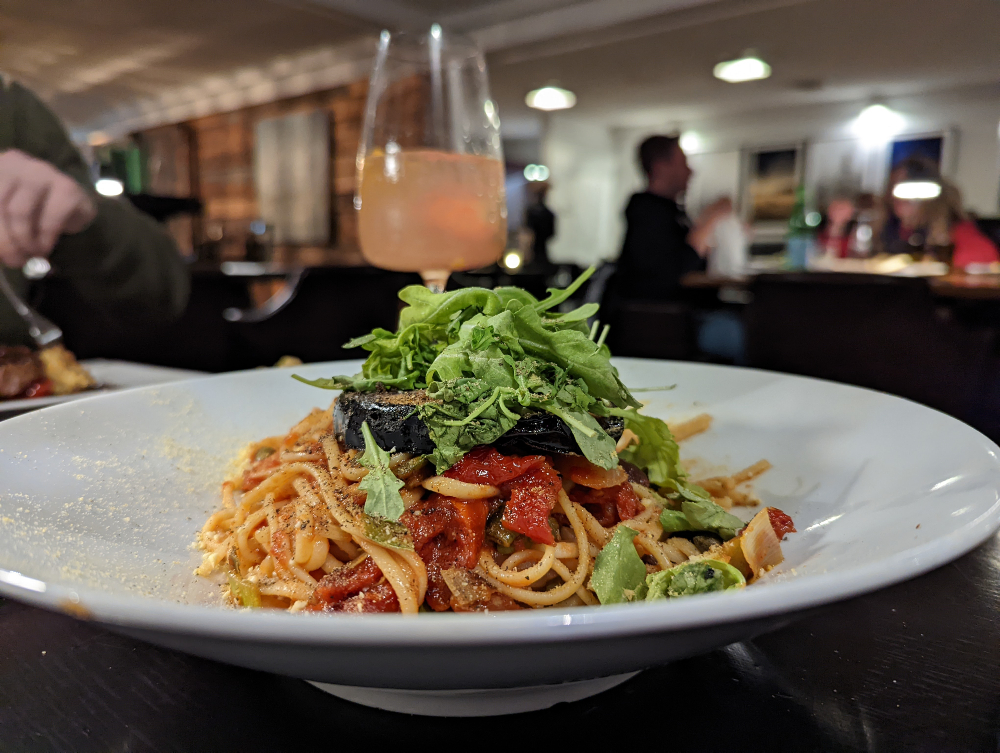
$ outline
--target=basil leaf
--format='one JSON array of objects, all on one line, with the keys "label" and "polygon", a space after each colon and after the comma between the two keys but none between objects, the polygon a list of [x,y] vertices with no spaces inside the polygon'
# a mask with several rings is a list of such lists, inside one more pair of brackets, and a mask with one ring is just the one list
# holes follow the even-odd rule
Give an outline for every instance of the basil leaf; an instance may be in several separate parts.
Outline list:
[{"label": "basil leaf", "polygon": [[357,461],[370,471],[359,483],[359,488],[367,492],[364,510],[367,515],[382,517],[395,522],[403,514],[405,507],[399,491],[404,485],[403,481],[396,477],[389,466],[390,454],[378,446],[366,421],[362,425],[362,431],[365,441],[365,451]]},{"label": "basil leaf", "polygon": [[664,532],[667,533],[695,530],[682,511],[666,509],[661,511],[660,522]]},{"label": "basil leaf", "polygon": [[616,529],[614,535],[597,556],[590,584],[602,604],[614,604],[634,600],[636,596],[636,591],[644,582],[647,574],[646,567],[640,558],[633,544],[637,532],[620,524]]},{"label": "basil leaf", "polygon": [[645,583],[647,591],[645,597],[646,602],[696,594],[740,588],[745,586],[746,580],[740,571],[728,564],[715,560],[700,560],[695,562],[689,562],[649,575]]},{"label": "basil leaf", "polygon": [[665,533],[688,530],[716,532],[724,541],[733,538],[746,524],[737,517],[729,513],[709,499],[694,501],[685,498],[681,504],[681,511],[665,510],[661,512],[660,521]]}]

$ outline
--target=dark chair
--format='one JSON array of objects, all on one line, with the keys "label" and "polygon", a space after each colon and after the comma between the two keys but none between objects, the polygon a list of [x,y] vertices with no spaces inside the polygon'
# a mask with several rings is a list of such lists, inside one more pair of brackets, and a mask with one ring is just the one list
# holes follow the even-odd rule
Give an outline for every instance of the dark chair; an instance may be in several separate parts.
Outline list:
[{"label": "dark chair", "polygon": [[250,301],[245,280],[228,277],[218,272],[193,274],[189,302],[181,317],[173,321],[151,321],[135,312],[125,311],[109,312],[96,307],[78,293],[68,280],[55,276],[34,283],[32,300],[39,309],[63,329],[65,345],[80,358],[112,358],[173,367],[216,372],[233,368],[234,355],[230,327],[221,314],[227,308],[248,306]]},{"label": "dark chair", "polygon": [[590,303],[600,294],[601,306],[597,317],[610,328],[606,342],[614,355],[624,357],[637,357],[682,360],[690,360],[696,353],[694,320],[690,307],[684,303],[669,301],[642,301],[629,299],[616,283],[616,276],[604,266],[599,271],[598,278],[584,296]]},{"label": "dark chair", "polygon": [[307,362],[363,357],[366,353],[360,349],[344,350],[342,344],[377,327],[395,330],[401,303],[398,298],[398,291],[408,284],[422,284],[419,275],[384,271],[372,268],[311,268],[303,276],[294,295],[281,307],[261,320],[232,322],[235,340],[236,369],[272,364],[285,355],[296,356]]},{"label": "dark chair", "polygon": [[610,310],[610,315],[606,322],[611,325],[606,342],[614,355],[621,356],[681,360],[690,360],[695,354],[695,329],[690,309],[685,304],[674,302],[642,302],[623,302]]},{"label": "dark chair", "polygon": [[750,366],[797,374],[818,377],[888,392],[928,405],[975,425],[981,422],[978,401],[989,382],[989,363],[996,339],[991,331],[970,329],[952,320],[947,309],[938,309],[926,281],[877,275],[833,274],[773,274],[758,276],[752,284],[753,299],[746,312],[747,352]]}]

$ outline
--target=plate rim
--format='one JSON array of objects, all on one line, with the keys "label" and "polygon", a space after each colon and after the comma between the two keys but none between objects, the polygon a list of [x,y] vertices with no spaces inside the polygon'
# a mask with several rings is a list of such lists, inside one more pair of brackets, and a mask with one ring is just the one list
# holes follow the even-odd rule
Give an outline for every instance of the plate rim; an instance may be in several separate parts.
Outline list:
[{"label": "plate rim", "polygon": [[[938,415],[972,433],[993,462],[985,479],[993,483],[993,501],[980,515],[947,534],[864,565],[771,584],[765,588],[652,603],[484,614],[422,614],[414,621],[398,615],[321,615],[253,612],[146,597],[117,595],[96,589],[42,581],[3,565],[0,553],[0,594],[38,607],[128,629],[219,639],[231,638],[259,643],[330,647],[435,647],[540,643],[675,632],[795,613],[870,593],[916,577],[965,555],[993,535],[1000,526],[1000,447],[972,427],[939,411],[891,394],[820,379],[750,368],[652,359],[613,359],[616,365],[633,362],[703,369],[754,372],[777,378],[812,382],[904,402]],[[88,400],[112,399],[124,393],[181,386],[176,382],[88,396]],[[37,420],[36,416],[68,408],[63,403],[5,421],[6,426]],[[194,378],[183,383],[262,373],[252,369]],[[305,368],[324,368],[361,362],[354,360],[308,364]],[[731,609],[717,610],[719,602],[731,605]],[[450,629],[441,631],[442,619]]]}]

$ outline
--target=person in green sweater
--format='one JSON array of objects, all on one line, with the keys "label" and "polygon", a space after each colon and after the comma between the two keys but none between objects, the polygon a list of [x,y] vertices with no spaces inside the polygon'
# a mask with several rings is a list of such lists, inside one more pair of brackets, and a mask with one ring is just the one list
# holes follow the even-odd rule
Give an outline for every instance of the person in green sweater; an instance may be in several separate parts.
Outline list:
[{"label": "person in green sweater", "polygon": [[[0,272],[23,297],[28,285],[20,269],[30,257],[48,257],[54,271],[72,283],[82,297],[113,316],[132,319],[140,317],[161,321],[179,316],[186,306],[190,288],[188,272],[171,237],[156,221],[125,202],[100,196],[94,190],[87,166],[54,114],[25,87],[0,80]],[[26,327],[5,298],[0,295],[0,345],[32,345]]]}]

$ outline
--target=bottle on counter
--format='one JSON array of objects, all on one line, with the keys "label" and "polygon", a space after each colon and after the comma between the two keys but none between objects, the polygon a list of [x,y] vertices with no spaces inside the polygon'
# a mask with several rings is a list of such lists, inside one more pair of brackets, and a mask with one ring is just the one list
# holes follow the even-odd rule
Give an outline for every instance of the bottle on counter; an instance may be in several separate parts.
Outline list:
[{"label": "bottle on counter", "polygon": [[789,221],[786,245],[786,267],[795,270],[805,269],[814,251],[815,241],[815,229],[809,222],[804,188],[800,185],[796,190],[796,198]]}]

